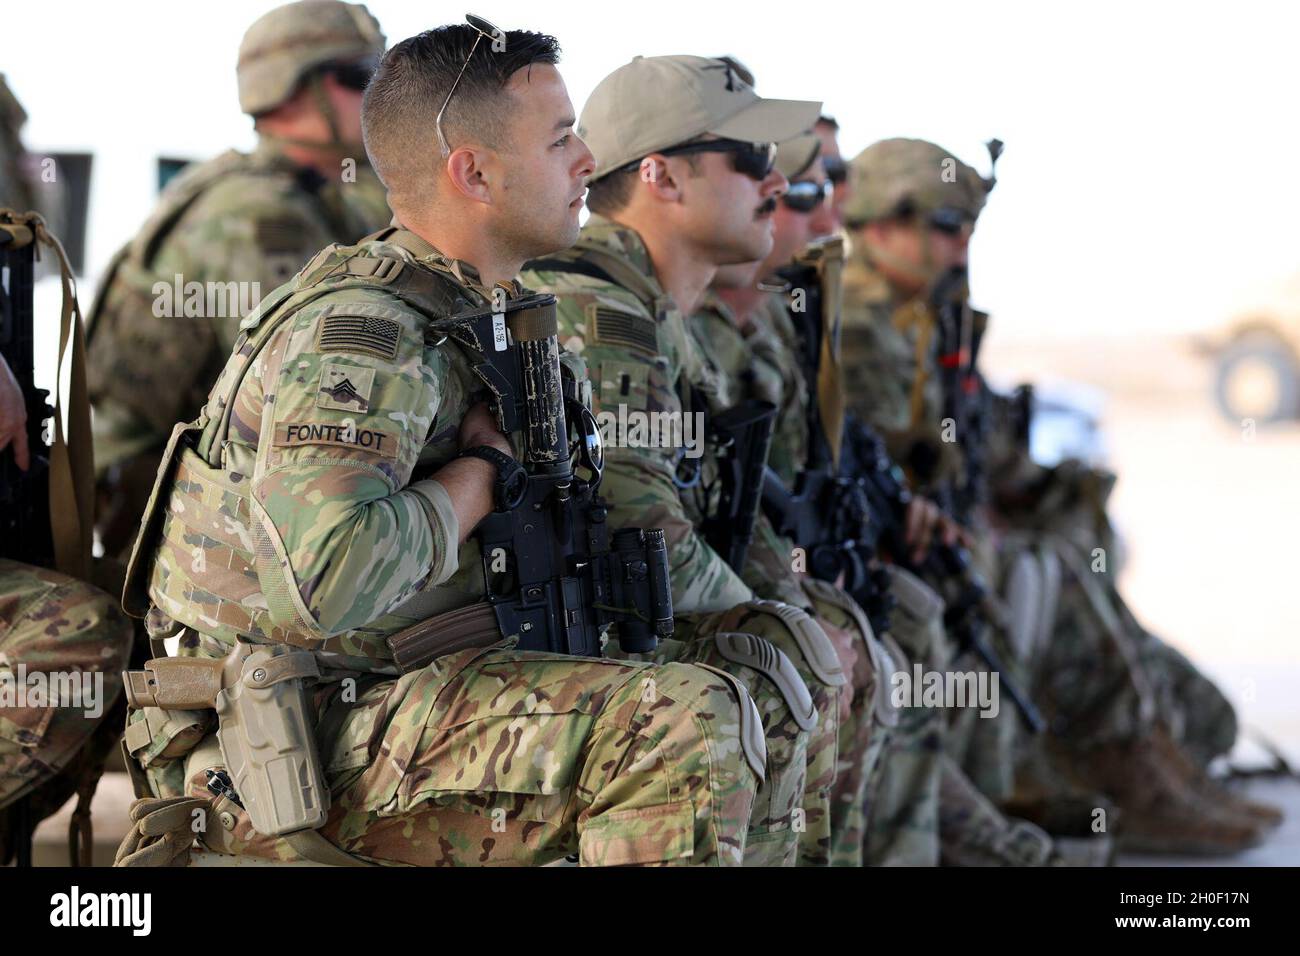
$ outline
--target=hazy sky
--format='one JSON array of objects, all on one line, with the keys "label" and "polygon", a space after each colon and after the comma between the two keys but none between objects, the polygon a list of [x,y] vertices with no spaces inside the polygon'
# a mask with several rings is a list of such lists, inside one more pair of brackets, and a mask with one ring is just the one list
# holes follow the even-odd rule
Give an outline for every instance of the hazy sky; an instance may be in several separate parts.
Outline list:
[{"label": "hazy sky", "polygon": [[[502,27],[551,31],[565,48],[561,68],[578,108],[598,79],[636,54],[736,54],[756,71],[759,91],[770,96],[821,99],[841,121],[844,152],[850,156],[880,137],[908,135],[934,139],[986,172],[985,140],[996,135],[1007,143],[997,187],[982,218],[972,254],[976,300],[995,314],[997,336],[1187,329],[1214,323],[1260,284],[1295,268],[1300,146],[1296,125],[1295,15],[1278,5],[1094,4],[1073,8],[987,3],[710,4],[665,0],[578,5],[475,0],[475,11]],[[253,142],[251,122],[238,111],[233,70],[238,42],[248,24],[274,3],[83,3],[49,0],[40,4],[7,4],[3,69],[31,116],[25,136],[32,149],[82,149],[96,153],[89,253],[92,276],[143,220],[153,200],[154,160],[159,153],[201,157]],[[392,41],[462,15],[461,7],[381,0],[369,4]]]}]

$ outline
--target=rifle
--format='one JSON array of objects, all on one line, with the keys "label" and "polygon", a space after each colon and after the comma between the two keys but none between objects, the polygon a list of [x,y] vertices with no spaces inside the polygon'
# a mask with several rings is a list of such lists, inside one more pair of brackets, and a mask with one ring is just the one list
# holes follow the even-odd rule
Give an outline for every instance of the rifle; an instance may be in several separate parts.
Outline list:
[{"label": "rifle", "polygon": [[967,300],[967,274],[964,267],[955,267],[939,278],[930,293],[931,306],[935,312],[938,338],[938,356],[943,396],[943,417],[953,420],[957,439],[962,451],[965,471],[955,483],[940,492],[941,504],[962,523],[967,523],[972,510],[986,496],[984,448],[990,425],[990,390],[975,366],[983,333],[982,323],[977,322]]},{"label": "rifle", "polygon": [[764,477],[776,412],[776,406],[767,401],[747,400],[709,418],[707,425],[708,440],[714,448],[719,471],[717,482],[719,489],[718,501],[703,521],[702,531],[705,539],[737,573],[742,573],[748,548],[752,540],[760,501],[765,487]]},{"label": "rifle", "polygon": [[[946,602],[945,625],[956,637],[960,651],[972,650],[991,671],[1001,674],[1001,683],[1029,728],[1035,735],[1044,729],[1045,721],[1034,704],[1010,677],[999,657],[985,637],[989,621],[997,616],[988,587],[975,569],[968,551],[963,547],[936,542],[920,567],[912,566],[912,570],[933,575],[956,583],[958,595],[954,600]],[[871,514],[881,527],[883,545],[899,563],[907,564],[908,551],[904,539],[905,514],[911,499],[900,470],[889,457],[882,439],[861,422],[851,418],[846,429],[843,465],[848,472],[860,476],[864,493],[870,502]]]},{"label": "rifle", "polygon": [[873,561],[879,542],[879,528],[870,518],[869,506],[854,475],[839,468],[843,430],[843,400],[837,374],[823,375],[828,364],[838,364],[840,307],[840,267],[844,257],[842,241],[835,237],[816,242],[791,263],[777,271],[790,297],[788,312],[796,333],[796,356],[805,382],[816,392],[816,400],[809,403],[807,420],[809,457],[789,489],[774,469],[766,468],[763,490],[763,509],[777,532],[803,547],[809,559],[808,571],[821,580],[842,581],[843,587],[866,609],[874,629],[887,630],[890,607],[887,576]]},{"label": "rifle", "polygon": [[0,453],[0,556],[42,567],[53,567],[54,559],[49,503],[49,445],[44,436],[44,422],[55,413],[48,402],[49,392],[35,385],[33,309],[35,240],[29,226],[0,218],[0,354],[17,381],[25,403],[30,466],[25,473],[18,468],[11,448]]},{"label": "rifle", "polygon": [[[477,355],[475,370],[493,393],[498,424],[505,433],[523,432],[520,460],[528,477],[520,502],[510,510],[490,513],[477,528],[488,595],[502,633],[520,635],[519,649],[599,657],[602,635],[613,624],[624,652],[647,653],[674,631],[665,536],[661,529],[623,528],[610,533],[606,505],[598,493],[603,467],[603,450],[596,422],[568,368],[560,365],[554,295],[536,294],[505,302],[504,308],[458,314],[442,329]],[[577,444],[570,445],[571,426],[580,430]],[[572,464],[576,452],[586,478]]]}]

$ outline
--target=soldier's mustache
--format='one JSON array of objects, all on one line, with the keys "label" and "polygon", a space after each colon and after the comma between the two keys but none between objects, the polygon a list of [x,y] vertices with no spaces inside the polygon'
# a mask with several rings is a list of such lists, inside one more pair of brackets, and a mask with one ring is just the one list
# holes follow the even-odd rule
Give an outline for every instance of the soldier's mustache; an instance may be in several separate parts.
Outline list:
[{"label": "soldier's mustache", "polygon": [[776,197],[768,197],[758,208],[755,214],[756,218],[762,218],[773,213],[776,209],[777,205],[777,201]]}]

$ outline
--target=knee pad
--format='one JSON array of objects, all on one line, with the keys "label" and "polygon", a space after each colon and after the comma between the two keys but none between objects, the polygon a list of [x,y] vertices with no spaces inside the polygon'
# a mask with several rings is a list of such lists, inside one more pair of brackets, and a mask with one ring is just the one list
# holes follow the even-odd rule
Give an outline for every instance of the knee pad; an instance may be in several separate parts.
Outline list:
[{"label": "knee pad", "polygon": [[1060,591],[1061,575],[1059,560],[1053,551],[1042,549],[1023,549],[1012,559],[1004,580],[1003,597],[1008,610],[1007,623],[1009,640],[1019,660],[1029,660],[1044,643],[1052,629]]},{"label": "knee pad", "polygon": [[766,640],[749,634],[734,632],[722,632],[714,636],[715,644],[722,657],[731,662],[747,666],[759,672],[776,685],[801,730],[810,731],[816,726],[818,716],[810,693],[804,681],[787,655]]},{"label": "knee pad", "polygon": [[891,675],[896,668],[884,644],[874,632],[863,608],[845,591],[826,581],[805,577],[802,582],[806,593],[815,601],[823,602],[842,611],[851,619],[864,640],[870,665],[876,675],[876,692],[873,707],[878,721],[886,726],[895,726],[898,721],[898,714],[887,688]]},{"label": "knee pad", "polygon": [[782,623],[793,638],[808,664],[809,668],[817,679],[828,686],[839,687],[846,685],[849,679],[842,669],[838,656],[830,639],[815,619],[802,609],[782,602],[762,600],[757,600],[741,605],[741,609],[775,617]]},{"label": "knee pad", "polygon": [[739,705],[740,723],[740,741],[746,761],[760,783],[766,780],[767,748],[761,716],[753,700],[744,686],[737,678],[721,669],[705,663],[696,663],[690,666],[698,667],[722,678],[731,690]]}]

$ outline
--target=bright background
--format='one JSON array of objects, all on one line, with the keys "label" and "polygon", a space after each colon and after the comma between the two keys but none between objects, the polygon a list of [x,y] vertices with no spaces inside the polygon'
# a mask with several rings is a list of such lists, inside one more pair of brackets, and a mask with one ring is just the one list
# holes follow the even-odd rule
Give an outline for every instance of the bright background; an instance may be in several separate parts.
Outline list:
[{"label": "bright background", "polygon": [[[983,3],[709,4],[668,0],[578,5],[475,0],[475,10],[503,28],[538,28],[559,36],[565,53],[561,68],[577,106],[601,77],[636,54],[736,54],[756,72],[760,92],[777,97],[822,99],[839,121],[847,157],[881,137],[903,135],[934,139],[986,172],[985,139],[1006,141],[997,187],[980,222],[972,252],[974,298],[996,314],[987,361],[1001,377],[1063,378],[1097,387],[1113,464],[1123,477],[1113,505],[1132,550],[1125,588],[1141,616],[1221,680],[1250,722],[1265,727],[1300,753],[1300,658],[1293,645],[1300,619],[1294,578],[1300,510],[1292,493],[1300,451],[1300,430],[1289,426],[1249,440],[1215,418],[1206,399],[1207,367],[1178,350],[1178,337],[1221,321],[1259,288],[1295,270],[1300,216],[1300,125],[1294,121],[1300,78],[1295,12],[1279,4],[1101,3],[1067,6]],[[84,303],[88,307],[97,271],[142,222],[154,199],[154,159],[160,154],[202,158],[254,143],[250,120],[237,111],[234,66],[239,38],[269,3],[78,3],[6,4],[2,69],[31,116],[24,136],[31,150],[94,150],[95,164]],[[460,7],[379,0],[370,4],[392,41],[461,15]]]}]

